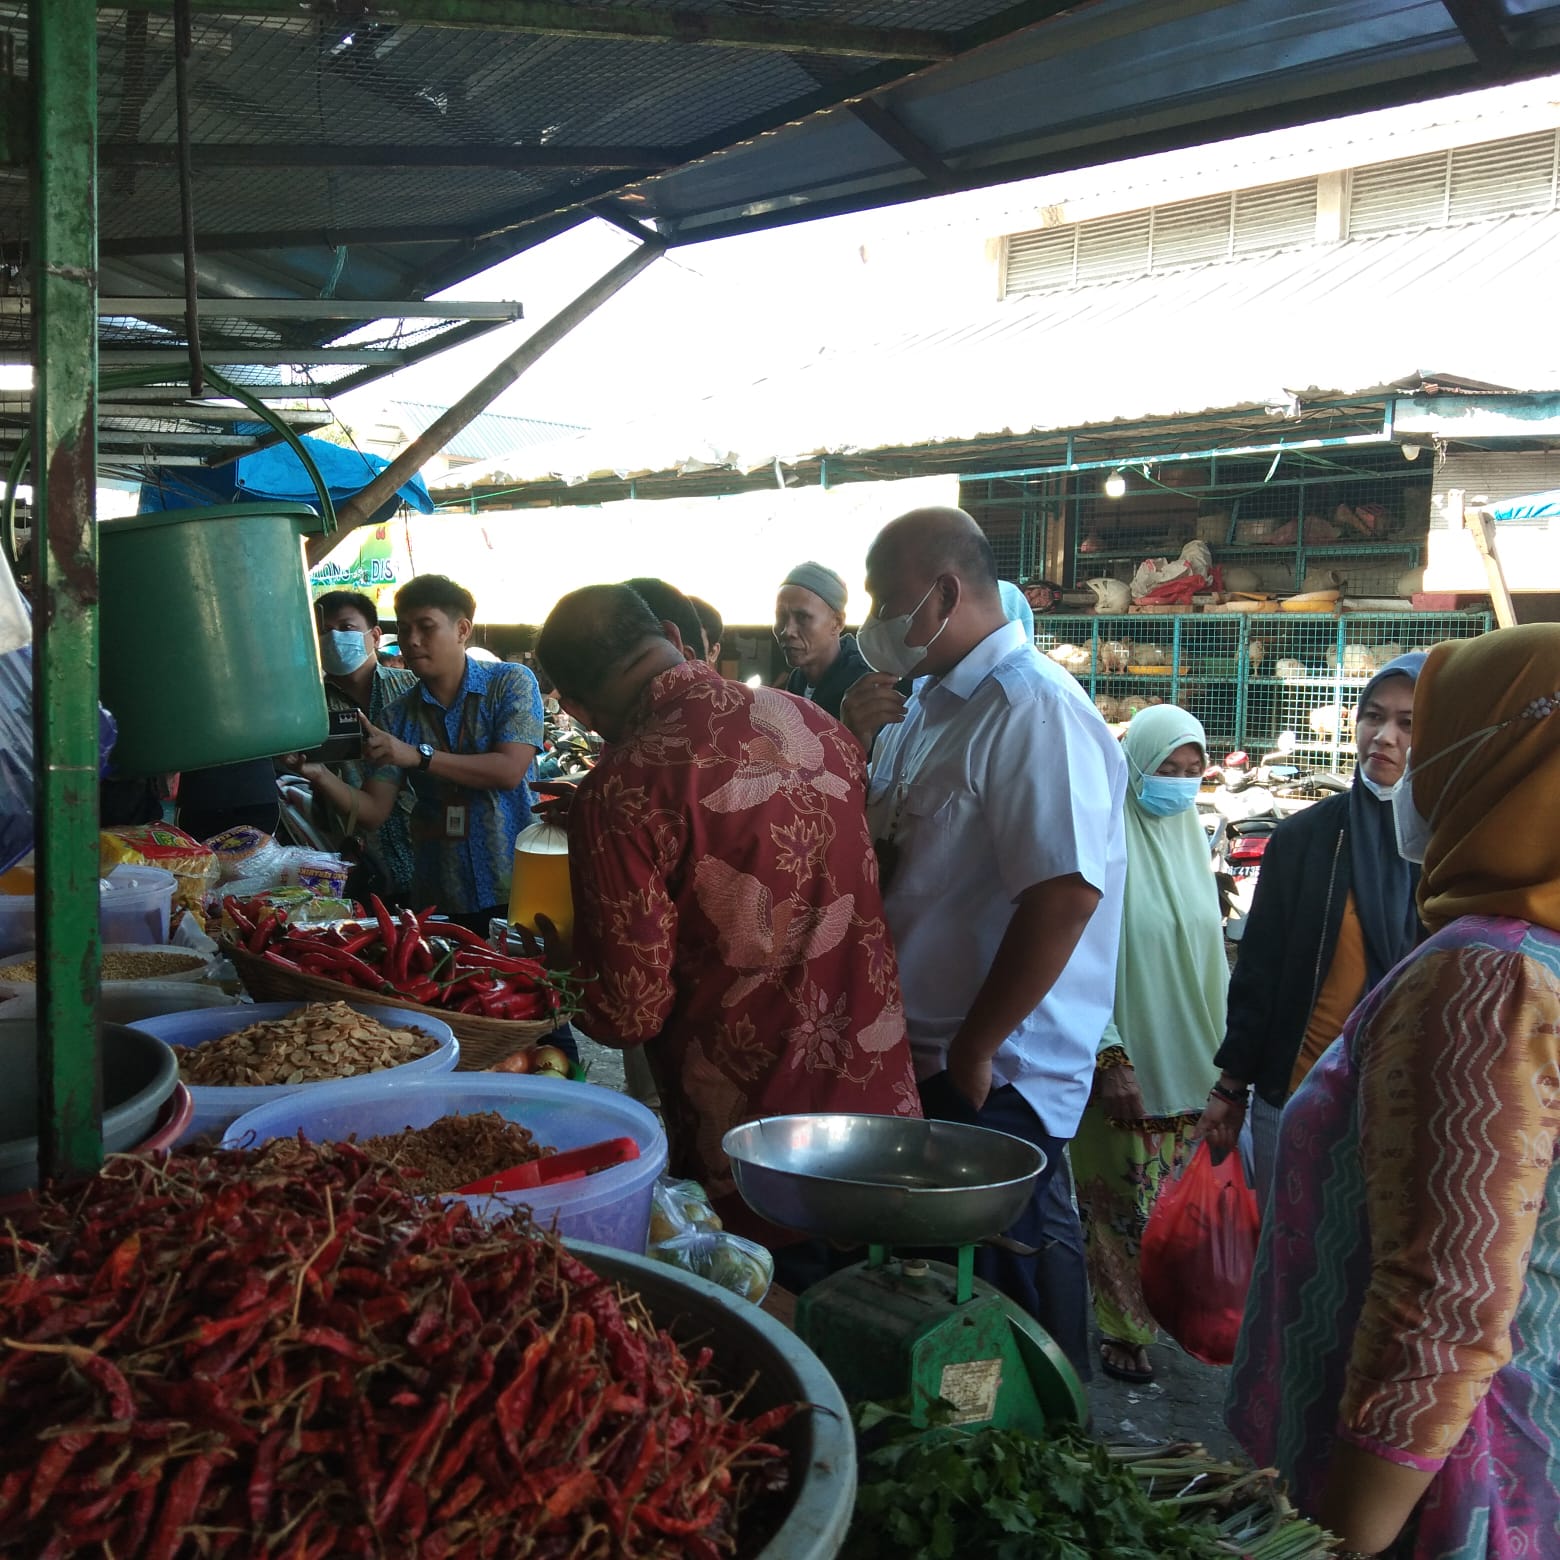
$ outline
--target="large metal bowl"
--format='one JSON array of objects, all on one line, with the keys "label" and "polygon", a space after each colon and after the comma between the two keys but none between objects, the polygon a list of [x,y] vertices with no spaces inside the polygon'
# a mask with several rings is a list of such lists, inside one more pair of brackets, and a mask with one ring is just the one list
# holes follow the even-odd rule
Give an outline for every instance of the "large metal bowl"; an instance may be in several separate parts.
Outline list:
[{"label": "large metal bowl", "polygon": [[[159,1039],[125,1026],[104,1023],[99,1030],[102,1079],[102,1130],[105,1153],[128,1150],[147,1137],[179,1082],[176,1059],[171,1049]],[[9,1087],[0,1097],[0,1195],[26,1191],[38,1184],[37,1035],[35,1019],[0,1022],[0,1062]]]},{"label": "large metal bowl", "polygon": [[763,1118],[730,1130],[722,1141],[739,1191],[752,1210],[773,1224],[838,1241],[908,1246],[960,1246],[1001,1233],[1019,1217],[1046,1162],[1042,1151],[1022,1139],[987,1129],[942,1121],[866,1115],[818,1114]]}]

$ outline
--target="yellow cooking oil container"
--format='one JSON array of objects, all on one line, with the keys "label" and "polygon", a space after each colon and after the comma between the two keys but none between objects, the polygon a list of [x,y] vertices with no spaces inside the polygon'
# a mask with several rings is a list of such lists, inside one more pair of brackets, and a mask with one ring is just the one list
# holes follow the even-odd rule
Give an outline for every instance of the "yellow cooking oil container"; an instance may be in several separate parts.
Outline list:
[{"label": "yellow cooking oil container", "polygon": [[543,817],[533,822],[517,836],[514,848],[513,871],[508,917],[510,924],[536,930],[536,917],[541,914],[551,920],[566,943],[572,936],[573,916],[567,833],[562,825]]}]

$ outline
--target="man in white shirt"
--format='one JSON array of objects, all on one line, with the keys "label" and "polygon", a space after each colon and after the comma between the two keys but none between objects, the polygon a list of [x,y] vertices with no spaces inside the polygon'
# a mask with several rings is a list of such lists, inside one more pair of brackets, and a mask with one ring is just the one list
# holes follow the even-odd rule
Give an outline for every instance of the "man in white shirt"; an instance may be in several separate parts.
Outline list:
[{"label": "man in white shirt", "polygon": [[[977,1123],[1024,1137],[1047,1153],[1047,1169],[1030,1208],[1006,1235],[1041,1252],[1031,1259],[987,1246],[977,1254],[977,1270],[1036,1316],[1087,1375],[1087,1296],[1081,1234],[1071,1203],[1063,1154],[1089,1096],[1098,1042],[1111,1015],[1125,870],[1123,757],[1105,724],[1076,681],[1037,653],[1019,626],[1006,620],[989,543],[971,518],[956,508],[909,512],[880,532],[868,554],[867,583],[875,608],[857,639],[876,672],[858,682],[844,709],[845,720],[872,755],[867,808],[882,872],[886,916],[898,947],[908,1026],[927,1115]],[[918,680],[907,702],[893,684],[912,673]]]}]

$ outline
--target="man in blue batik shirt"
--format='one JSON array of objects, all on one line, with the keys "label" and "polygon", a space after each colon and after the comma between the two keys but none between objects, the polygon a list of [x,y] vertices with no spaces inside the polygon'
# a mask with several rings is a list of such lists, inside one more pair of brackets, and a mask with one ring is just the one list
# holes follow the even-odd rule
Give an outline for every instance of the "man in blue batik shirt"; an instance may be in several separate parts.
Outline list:
[{"label": "man in blue batik shirt", "polygon": [[[538,683],[528,668],[510,663],[477,661],[466,655],[476,611],[471,592],[441,575],[417,575],[395,597],[399,644],[407,666],[420,683],[386,709],[383,730],[363,719],[367,765],[398,769],[416,797],[410,826],[414,853],[414,902],[438,909],[484,934],[490,917],[506,915],[515,837],[531,822],[532,796],[526,782],[543,739],[543,709]],[[372,780],[368,792],[385,782]]]}]

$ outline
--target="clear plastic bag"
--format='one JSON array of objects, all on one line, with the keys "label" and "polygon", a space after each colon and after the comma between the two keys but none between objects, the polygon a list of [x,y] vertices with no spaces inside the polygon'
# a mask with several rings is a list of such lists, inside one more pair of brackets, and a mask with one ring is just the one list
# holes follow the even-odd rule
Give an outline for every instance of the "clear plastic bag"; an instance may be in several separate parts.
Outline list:
[{"label": "clear plastic bag", "polygon": [[703,1187],[693,1181],[661,1178],[653,1189],[648,1255],[654,1259],[698,1275],[758,1304],[768,1291],[774,1272],[774,1259],[764,1246],[724,1231]]}]

